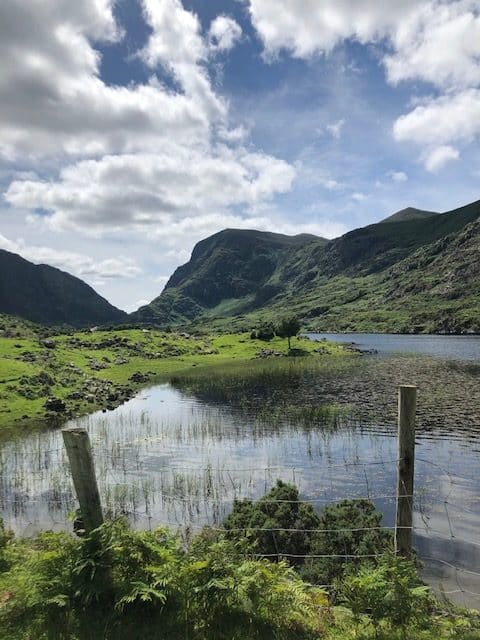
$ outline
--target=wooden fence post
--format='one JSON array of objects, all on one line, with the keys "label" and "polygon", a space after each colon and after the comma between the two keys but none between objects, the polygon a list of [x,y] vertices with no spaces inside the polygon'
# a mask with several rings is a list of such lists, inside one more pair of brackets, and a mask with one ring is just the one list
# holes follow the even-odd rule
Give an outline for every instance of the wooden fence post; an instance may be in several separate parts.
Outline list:
[{"label": "wooden fence post", "polygon": [[95,472],[92,451],[88,433],[85,428],[75,427],[62,429],[63,438],[69,460],[75,491],[79,502],[81,514],[86,534],[100,526],[104,521]]},{"label": "wooden fence post", "polygon": [[412,549],[413,505],[415,448],[415,423],[417,387],[412,385],[403,385],[399,387],[398,412],[398,472],[395,541],[395,552],[403,556],[410,556]]}]

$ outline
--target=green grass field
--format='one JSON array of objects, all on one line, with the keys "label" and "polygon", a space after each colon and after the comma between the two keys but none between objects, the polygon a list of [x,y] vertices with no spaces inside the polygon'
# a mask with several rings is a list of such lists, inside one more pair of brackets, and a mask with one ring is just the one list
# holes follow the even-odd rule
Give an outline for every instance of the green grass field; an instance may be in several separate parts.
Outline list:
[{"label": "green grass field", "polygon": [[[219,376],[224,366],[252,361],[263,348],[287,355],[287,341],[278,337],[266,342],[250,338],[249,334],[231,334],[194,336],[182,333],[166,333],[161,331],[132,329],[59,334],[43,338],[28,328],[18,329],[13,336],[0,336],[0,428],[8,434],[22,426],[43,423],[46,416],[45,403],[49,397],[65,401],[66,411],[57,413],[60,418],[81,415],[99,408],[112,408],[130,397],[142,386],[167,380],[177,374],[219,367]],[[304,339],[293,339],[292,346],[297,354],[319,358],[327,355],[340,356],[346,353],[339,344],[321,343],[321,353],[316,352],[320,345]],[[287,359],[275,357],[276,362]]]}]

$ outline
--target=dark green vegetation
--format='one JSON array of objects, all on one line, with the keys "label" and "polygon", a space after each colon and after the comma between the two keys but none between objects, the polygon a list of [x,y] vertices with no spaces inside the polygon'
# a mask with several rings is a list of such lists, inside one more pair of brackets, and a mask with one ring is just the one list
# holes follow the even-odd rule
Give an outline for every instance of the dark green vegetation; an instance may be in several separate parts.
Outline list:
[{"label": "dark green vegetation", "polygon": [[243,536],[257,553],[263,556],[280,559],[285,556],[307,581],[313,584],[331,585],[335,580],[342,577],[347,567],[358,566],[361,561],[352,559],[347,565],[338,558],[315,558],[306,560],[294,556],[311,555],[315,556],[338,555],[356,556],[380,554],[393,550],[393,538],[390,530],[381,528],[382,515],[376,511],[373,503],[367,500],[346,500],[326,507],[318,515],[310,504],[300,501],[297,488],[279,480],[274,488],[256,503],[248,499],[235,501],[232,512],[223,523],[230,539],[239,539]]},{"label": "dark green vegetation", "polygon": [[[148,532],[132,532],[122,520],[107,523],[81,540],[66,534],[44,533],[32,539],[15,539],[0,527],[0,639],[8,640],[129,640],[133,638],[171,640],[346,640],[352,639],[377,640],[475,640],[480,632],[480,619],[477,613],[459,610],[437,601],[419,579],[414,565],[385,552],[374,560],[363,560],[359,564],[337,565],[334,589],[329,591],[307,584],[286,560],[259,558],[258,548],[261,535],[249,540],[242,531],[205,529],[185,547],[178,537],[164,529]],[[252,526],[269,528],[276,523],[318,524],[306,505],[296,503],[295,510],[290,504]],[[288,543],[293,551],[301,553],[308,548],[303,539],[289,539]],[[344,504],[339,513],[332,507],[328,521],[342,527]],[[256,509],[260,519],[266,514],[263,505],[250,505],[250,516]],[[337,553],[343,542],[340,529],[332,543]],[[246,507],[237,508],[236,519],[244,519]],[[272,491],[291,491],[295,488],[283,485]],[[348,527],[354,523],[346,514]],[[346,506],[355,510],[356,504]]]},{"label": "dark green vegetation", "polygon": [[195,247],[190,262],[177,269],[160,296],[132,316],[135,321],[151,323],[206,326],[222,330],[249,329],[262,323],[275,322],[284,314],[296,314],[302,321],[303,327],[315,330],[399,332],[480,332],[480,219],[480,200],[464,207],[443,214],[407,209],[380,223],[357,229],[331,241],[309,236],[288,237],[249,231],[227,230],[202,241]]},{"label": "dark green vegetation", "polygon": [[290,351],[291,348],[291,338],[295,336],[299,333],[301,325],[299,319],[295,316],[289,316],[283,318],[280,322],[278,326],[276,331],[277,335],[281,337],[286,338],[288,342],[288,347]]},{"label": "dark green vegetation", "polygon": [[8,251],[0,250],[0,312],[46,325],[69,325],[77,327],[125,321],[128,315],[114,307],[81,280],[53,267],[46,265],[36,265]]},{"label": "dark green vegetation", "polygon": [[261,307],[283,290],[281,283],[275,283],[275,275],[283,262],[287,260],[289,255],[310,244],[321,245],[327,241],[305,234],[292,237],[271,233],[227,229],[200,242],[194,248],[190,261],[176,270],[169,280],[163,293],[150,304],[141,308],[132,316],[134,320],[144,322],[181,323],[195,318],[210,309],[224,309],[227,315],[233,315],[244,309],[253,309]]}]

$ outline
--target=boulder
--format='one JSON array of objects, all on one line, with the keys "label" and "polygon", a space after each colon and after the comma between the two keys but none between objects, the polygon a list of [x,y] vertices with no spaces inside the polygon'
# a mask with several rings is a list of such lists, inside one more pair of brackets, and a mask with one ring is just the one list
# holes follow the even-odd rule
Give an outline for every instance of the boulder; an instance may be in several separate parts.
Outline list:
[{"label": "boulder", "polygon": [[48,411],[58,413],[62,413],[66,412],[66,406],[64,401],[58,398],[52,397],[48,398],[43,407]]}]

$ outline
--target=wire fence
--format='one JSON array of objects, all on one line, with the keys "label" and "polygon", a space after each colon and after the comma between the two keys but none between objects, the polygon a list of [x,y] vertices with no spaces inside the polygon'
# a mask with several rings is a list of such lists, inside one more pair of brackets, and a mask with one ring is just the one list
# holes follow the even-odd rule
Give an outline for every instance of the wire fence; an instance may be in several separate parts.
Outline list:
[{"label": "wire fence", "polygon": [[[360,458],[333,463],[322,461],[321,468],[324,479],[329,472],[330,483],[321,492],[321,480],[315,492],[303,490],[296,500],[262,498],[263,504],[310,504],[317,513],[325,506],[351,499],[373,501],[393,524],[369,527],[319,528],[285,527],[235,527],[228,530],[233,533],[308,534],[352,533],[410,530],[420,559],[425,563],[427,576],[445,596],[474,599],[474,604],[480,604],[480,541],[475,539],[480,513],[480,498],[475,492],[477,478],[473,475],[453,473],[446,466],[422,456],[416,456],[417,468],[429,469],[435,486],[427,487],[417,484],[413,493],[395,492],[394,483],[398,466],[403,458],[384,456],[379,459]],[[138,528],[154,529],[162,525],[177,530],[187,537],[207,526],[214,532],[225,531],[222,522],[236,500],[259,498],[277,477],[301,479],[302,470],[295,466],[275,465],[262,466],[226,465],[212,466],[170,464],[170,459],[154,473],[142,453],[158,442],[158,438],[141,438],[141,449],[135,449],[137,440],[119,442],[108,448],[95,444],[94,451],[97,467],[97,479],[105,513],[112,517],[125,516]],[[22,455],[0,455],[0,503],[6,525],[16,528],[23,522],[26,534],[42,529],[73,530],[72,520],[77,504],[71,477],[68,457],[63,445],[39,450],[26,465]],[[381,557],[384,553],[335,554],[291,553],[278,548],[274,553],[248,555],[301,562],[328,559],[344,562]],[[411,526],[403,526],[394,521],[395,509],[400,498],[411,502],[415,518]],[[343,492],[335,488],[336,474],[340,471],[350,473],[358,482],[356,491]],[[459,492],[471,484],[470,504],[459,497]],[[201,476],[202,484],[195,483]],[[329,589],[333,585],[320,585]]]}]

